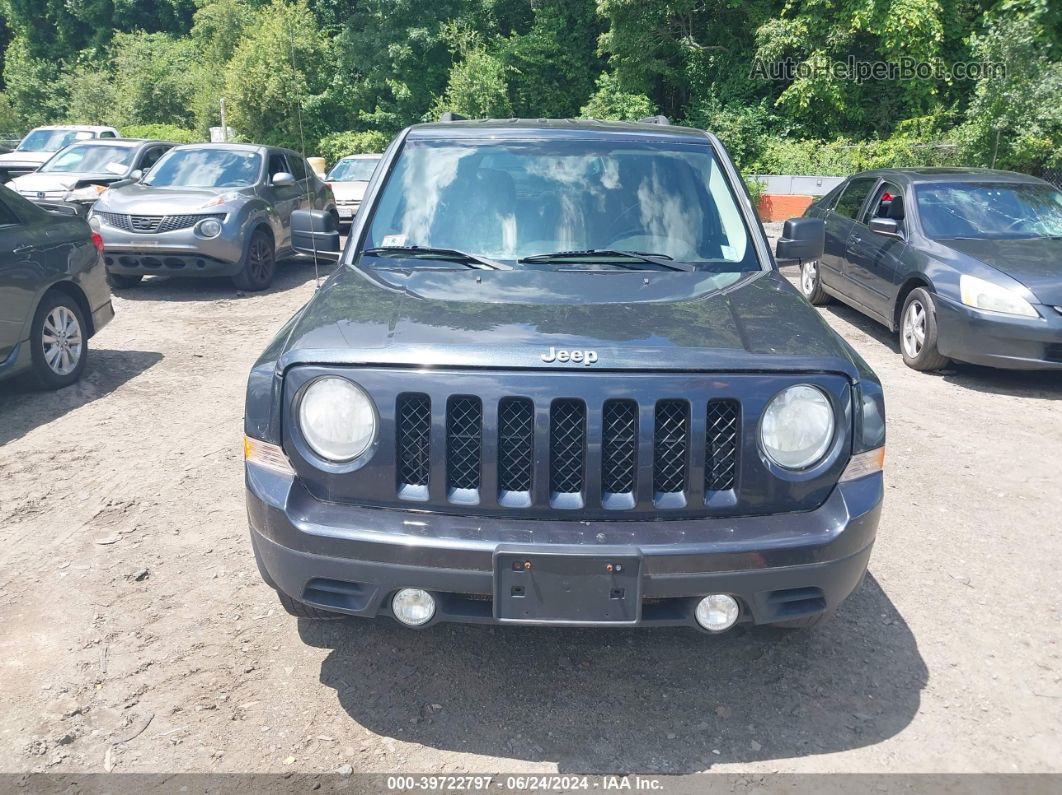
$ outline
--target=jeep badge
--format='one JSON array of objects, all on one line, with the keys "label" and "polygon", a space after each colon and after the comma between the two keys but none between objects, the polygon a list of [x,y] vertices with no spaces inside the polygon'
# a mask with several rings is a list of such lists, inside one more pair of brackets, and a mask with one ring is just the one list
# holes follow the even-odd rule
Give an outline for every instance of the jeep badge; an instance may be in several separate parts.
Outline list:
[{"label": "jeep badge", "polygon": [[552,345],[547,354],[542,354],[541,359],[547,363],[557,362],[564,363],[581,363],[585,366],[590,366],[598,361],[598,356],[597,352],[592,350],[582,351],[578,350],[572,351],[555,349]]}]

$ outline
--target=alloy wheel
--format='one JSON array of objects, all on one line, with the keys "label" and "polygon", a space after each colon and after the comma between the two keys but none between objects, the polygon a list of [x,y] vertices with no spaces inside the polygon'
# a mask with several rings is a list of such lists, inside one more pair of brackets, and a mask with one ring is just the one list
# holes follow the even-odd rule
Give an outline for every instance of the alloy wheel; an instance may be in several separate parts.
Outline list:
[{"label": "alloy wheel", "polygon": [[911,359],[917,358],[922,349],[926,336],[926,308],[920,301],[914,300],[908,306],[902,325],[902,338],[905,351]]},{"label": "alloy wheel", "polygon": [[252,241],[249,256],[249,269],[252,279],[258,283],[265,282],[269,277],[272,265],[273,254],[272,247],[266,237],[258,236]]},{"label": "alloy wheel", "polygon": [[68,307],[60,305],[55,307],[46,317],[43,324],[42,339],[45,362],[51,371],[60,376],[66,376],[76,369],[81,358],[83,347],[82,331],[77,316]]},{"label": "alloy wheel", "polygon": [[806,261],[803,265],[801,273],[801,287],[805,296],[810,296],[814,291],[817,285],[817,262],[813,261]]}]

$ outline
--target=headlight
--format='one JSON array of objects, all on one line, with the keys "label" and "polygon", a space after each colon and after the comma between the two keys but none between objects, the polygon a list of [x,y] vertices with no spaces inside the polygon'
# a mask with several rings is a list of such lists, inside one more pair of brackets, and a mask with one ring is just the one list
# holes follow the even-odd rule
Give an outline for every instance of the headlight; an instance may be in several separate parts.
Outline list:
[{"label": "headlight", "polygon": [[96,201],[108,188],[103,185],[90,185],[68,192],[65,197],[65,201]]},{"label": "headlight", "polygon": [[1000,286],[979,278],[963,274],[960,278],[960,292],[962,303],[968,306],[983,310],[1028,317],[1039,317],[1038,313],[1028,301],[1010,289]]},{"label": "headlight", "polygon": [[199,235],[206,238],[213,238],[218,236],[222,230],[222,225],[216,218],[208,218],[199,222],[196,227],[196,230]]},{"label": "headlight", "polygon": [[12,180],[5,183],[5,187],[18,193],[18,188],[16,182]]},{"label": "headlight", "polygon": [[351,461],[367,451],[375,439],[377,426],[375,409],[369,397],[363,390],[344,378],[328,376],[317,379],[306,389],[301,399],[298,412],[300,428],[303,436],[313,451],[325,459],[336,462]]},{"label": "headlight", "polygon": [[93,232],[99,232],[101,227],[101,223],[99,217],[93,214],[88,216],[88,223]]},{"label": "headlight", "polygon": [[765,410],[761,423],[761,441],[765,452],[772,461],[785,468],[794,470],[806,468],[818,462],[828,450],[834,434],[834,412],[828,399],[818,388],[808,385],[797,385],[785,389],[772,399]]}]

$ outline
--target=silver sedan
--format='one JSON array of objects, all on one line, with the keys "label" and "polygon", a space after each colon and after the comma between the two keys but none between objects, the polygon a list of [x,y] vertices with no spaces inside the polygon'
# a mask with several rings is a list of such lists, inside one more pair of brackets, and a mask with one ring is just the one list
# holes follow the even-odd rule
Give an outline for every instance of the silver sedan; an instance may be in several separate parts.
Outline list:
[{"label": "silver sedan", "polygon": [[302,155],[290,150],[264,146],[236,144],[197,144],[175,147],[164,155],[146,175],[136,175],[136,181],[105,193],[93,208],[89,222],[103,237],[108,278],[113,288],[133,288],[146,275],[229,276],[238,288],[251,291],[265,289],[271,284],[278,259],[291,254],[290,214],[297,209],[314,209],[337,213],[332,190],[314,174]]}]

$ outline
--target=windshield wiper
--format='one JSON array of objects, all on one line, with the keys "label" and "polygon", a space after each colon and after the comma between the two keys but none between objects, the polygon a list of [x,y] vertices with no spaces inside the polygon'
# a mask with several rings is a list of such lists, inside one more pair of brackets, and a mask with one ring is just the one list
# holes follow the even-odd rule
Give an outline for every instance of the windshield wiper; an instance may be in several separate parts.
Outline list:
[{"label": "windshield wiper", "polygon": [[688,263],[674,262],[672,257],[665,254],[613,249],[590,249],[586,250],[563,251],[526,256],[517,261],[521,263],[541,263],[562,260],[610,257],[618,257],[637,260],[661,266],[672,270],[688,272],[694,271],[695,267]]},{"label": "windshield wiper", "polygon": [[385,246],[365,249],[363,255],[386,257],[390,256],[412,258],[424,257],[438,260],[464,263],[472,267],[480,266],[487,269],[502,270],[512,270],[511,266],[477,255],[471,254],[454,249],[417,246]]}]

